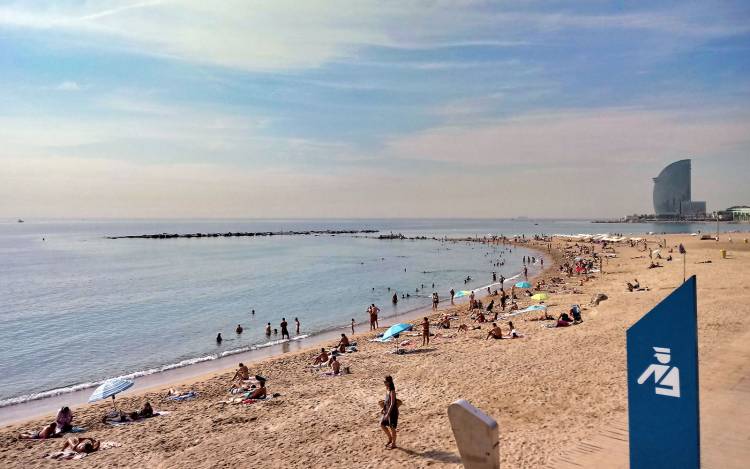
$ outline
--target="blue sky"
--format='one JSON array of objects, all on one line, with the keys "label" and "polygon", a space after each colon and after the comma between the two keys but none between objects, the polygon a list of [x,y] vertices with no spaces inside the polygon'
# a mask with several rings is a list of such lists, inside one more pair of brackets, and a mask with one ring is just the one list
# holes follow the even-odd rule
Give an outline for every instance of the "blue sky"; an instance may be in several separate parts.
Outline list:
[{"label": "blue sky", "polygon": [[202,217],[559,216],[568,217],[613,216],[650,211],[651,178],[672,160],[693,157],[694,198],[708,200],[710,210],[750,201],[747,177],[750,173],[750,5],[745,2],[578,2],[388,1],[96,1],[0,1],[0,160],[0,216],[47,217]]}]

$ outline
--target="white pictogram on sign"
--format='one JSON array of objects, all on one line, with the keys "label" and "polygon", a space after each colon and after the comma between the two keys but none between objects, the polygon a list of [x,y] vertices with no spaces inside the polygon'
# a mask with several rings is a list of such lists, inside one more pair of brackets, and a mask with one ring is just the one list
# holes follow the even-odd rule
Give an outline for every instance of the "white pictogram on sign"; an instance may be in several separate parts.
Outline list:
[{"label": "white pictogram on sign", "polygon": [[661,395],[680,398],[680,389],[679,370],[677,367],[668,365],[671,359],[671,351],[669,348],[657,347],[653,347],[658,364],[651,364],[642,374],[637,381],[639,385],[647,381],[654,374],[655,393]]}]

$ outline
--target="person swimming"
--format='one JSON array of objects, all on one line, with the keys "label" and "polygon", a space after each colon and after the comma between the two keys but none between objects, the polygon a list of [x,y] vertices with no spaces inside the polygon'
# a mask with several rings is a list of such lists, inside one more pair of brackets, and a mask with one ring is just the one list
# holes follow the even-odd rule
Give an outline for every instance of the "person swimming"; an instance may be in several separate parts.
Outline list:
[{"label": "person swimming", "polygon": [[242,334],[243,330],[242,326],[239,323],[236,328],[236,334]]},{"label": "person swimming", "polygon": [[216,339],[217,344],[221,344],[223,340],[221,334],[222,333],[218,333]]}]

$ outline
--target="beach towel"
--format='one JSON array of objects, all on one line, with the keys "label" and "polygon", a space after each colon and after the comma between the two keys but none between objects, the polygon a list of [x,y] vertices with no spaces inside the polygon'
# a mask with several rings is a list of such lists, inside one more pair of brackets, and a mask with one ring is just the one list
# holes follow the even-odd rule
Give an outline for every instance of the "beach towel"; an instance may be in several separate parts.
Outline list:
[{"label": "beach towel", "polygon": [[[66,451],[59,451],[47,453],[42,456],[42,458],[54,460],[74,460],[81,459],[87,456],[87,453],[79,453],[69,449],[64,450]],[[111,448],[123,446],[120,444],[115,442],[109,441],[102,441],[100,444],[99,451],[105,450]]]},{"label": "beach towel", "polygon": [[160,416],[168,415],[171,412],[165,411],[161,411],[157,412],[155,411],[152,417],[142,418],[138,418],[140,419],[134,421],[132,420],[128,420],[124,421],[107,419],[105,423],[111,426],[115,426],[115,427],[128,425],[141,422]]},{"label": "beach towel", "polygon": [[198,393],[194,391],[191,390],[183,394],[175,396],[168,396],[167,399],[170,400],[179,402],[191,399],[198,397]]},{"label": "beach towel", "polygon": [[281,394],[277,393],[275,393],[262,399],[245,399],[241,401],[242,404],[246,404],[246,405],[258,403],[262,403],[267,402],[273,399],[277,398],[281,396]]}]

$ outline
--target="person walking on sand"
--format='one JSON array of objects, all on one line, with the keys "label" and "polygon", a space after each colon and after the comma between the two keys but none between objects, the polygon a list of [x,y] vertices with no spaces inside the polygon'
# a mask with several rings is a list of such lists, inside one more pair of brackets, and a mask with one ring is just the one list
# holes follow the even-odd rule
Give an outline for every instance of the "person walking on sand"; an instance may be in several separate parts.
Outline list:
[{"label": "person walking on sand", "polygon": [[282,318],[282,322],[280,324],[282,339],[286,336],[287,339],[291,338],[290,337],[287,327],[288,327],[288,323],[286,322],[285,318]]},{"label": "person walking on sand", "polygon": [[384,382],[387,392],[383,401],[382,412],[382,416],[380,421],[381,427],[388,437],[388,443],[384,446],[388,449],[396,449],[397,426],[399,414],[395,386],[392,376],[389,375],[385,377]]},{"label": "person walking on sand", "polygon": [[422,328],[423,328],[422,335],[422,346],[428,346],[429,344],[430,334],[429,325],[430,327],[429,321],[427,317],[423,317]]},{"label": "person walking on sand", "polygon": [[294,319],[296,327],[296,335],[299,336],[300,334],[300,323],[297,317],[294,318]]}]

